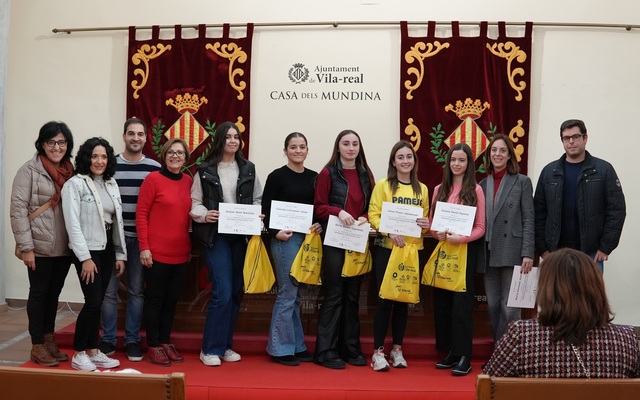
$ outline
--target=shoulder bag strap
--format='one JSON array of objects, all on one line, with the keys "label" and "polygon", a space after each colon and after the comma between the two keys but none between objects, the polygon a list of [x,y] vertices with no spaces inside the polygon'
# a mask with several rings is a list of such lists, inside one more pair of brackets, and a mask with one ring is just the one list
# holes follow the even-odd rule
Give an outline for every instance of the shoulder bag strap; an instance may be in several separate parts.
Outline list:
[{"label": "shoulder bag strap", "polygon": [[36,218],[36,217],[42,213],[51,206],[51,200],[49,200],[32,213],[28,215],[28,220],[31,221]]}]

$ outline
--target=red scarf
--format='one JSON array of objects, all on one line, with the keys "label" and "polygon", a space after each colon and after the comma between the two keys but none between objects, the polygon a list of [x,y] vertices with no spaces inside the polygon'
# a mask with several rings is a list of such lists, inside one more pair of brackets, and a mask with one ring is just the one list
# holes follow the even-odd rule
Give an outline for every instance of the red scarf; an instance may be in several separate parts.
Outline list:
[{"label": "red scarf", "polygon": [[74,173],[74,169],[72,164],[68,158],[60,162],[58,166],[55,166],[46,156],[41,154],[39,157],[45,169],[52,179],[55,185],[56,193],[51,199],[51,207],[55,207],[58,203],[60,199],[60,195],[62,187],[66,181],[72,177]]}]

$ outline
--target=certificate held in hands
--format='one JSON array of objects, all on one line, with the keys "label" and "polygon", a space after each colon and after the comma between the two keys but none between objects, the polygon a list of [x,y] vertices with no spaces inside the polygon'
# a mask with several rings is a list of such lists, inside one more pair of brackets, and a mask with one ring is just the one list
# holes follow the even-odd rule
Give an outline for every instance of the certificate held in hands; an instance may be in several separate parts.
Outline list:
[{"label": "certificate held in hands", "polygon": [[431,226],[431,230],[436,231],[449,231],[461,235],[470,236],[475,218],[476,211],[476,207],[438,201],[436,204],[435,212]]},{"label": "certificate held in hands", "polygon": [[222,233],[244,235],[260,235],[262,228],[262,222],[260,218],[261,210],[261,205],[252,205],[228,203],[219,203],[219,209],[218,232]]},{"label": "certificate held in hands", "polygon": [[412,237],[420,238],[422,234],[422,229],[417,223],[417,219],[423,216],[423,209],[420,207],[411,206],[403,204],[396,204],[389,202],[383,202],[380,223],[379,231],[384,233],[395,234]]},{"label": "certificate held in hands", "polygon": [[305,234],[310,233],[310,228],[313,223],[313,205],[299,203],[278,201],[274,200],[271,203],[269,222],[269,229],[289,230]]},{"label": "certificate held in hands", "polygon": [[343,225],[341,221],[338,217],[331,215],[328,221],[324,242],[325,245],[354,251],[361,253],[365,252],[370,230],[370,224],[368,223],[360,224],[357,222],[349,226]]}]

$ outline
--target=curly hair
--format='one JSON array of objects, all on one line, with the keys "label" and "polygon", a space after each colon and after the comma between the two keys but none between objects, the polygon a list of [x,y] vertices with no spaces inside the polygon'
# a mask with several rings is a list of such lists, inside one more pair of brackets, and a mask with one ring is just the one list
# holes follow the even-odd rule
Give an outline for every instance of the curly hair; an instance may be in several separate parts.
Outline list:
[{"label": "curly hair", "polygon": [[115,175],[117,162],[113,147],[109,143],[106,139],[99,137],[94,137],[85,141],[80,147],[75,159],[75,166],[76,174],[92,175],[90,168],[93,151],[96,146],[102,146],[105,148],[108,158],[107,166],[103,175],[104,179],[107,180]]}]

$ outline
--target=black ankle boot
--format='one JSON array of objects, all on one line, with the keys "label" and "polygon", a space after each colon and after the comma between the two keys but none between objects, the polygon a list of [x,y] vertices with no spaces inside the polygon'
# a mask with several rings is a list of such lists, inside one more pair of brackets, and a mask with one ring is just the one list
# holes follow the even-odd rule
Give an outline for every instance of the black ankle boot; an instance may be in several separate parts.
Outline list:
[{"label": "black ankle boot", "polygon": [[471,372],[471,357],[469,356],[461,356],[457,364],[453,367],[452,374],[456,376],[465,376],[469,373]]},{"label": "black ankle boot", "polygon": [[454,367],[458,362],[460,358],[460,356],[455,356],[450,352],[447,356],[447,357],[437,363],[436,364],[436,368],[439,369],[446,369]]}]

